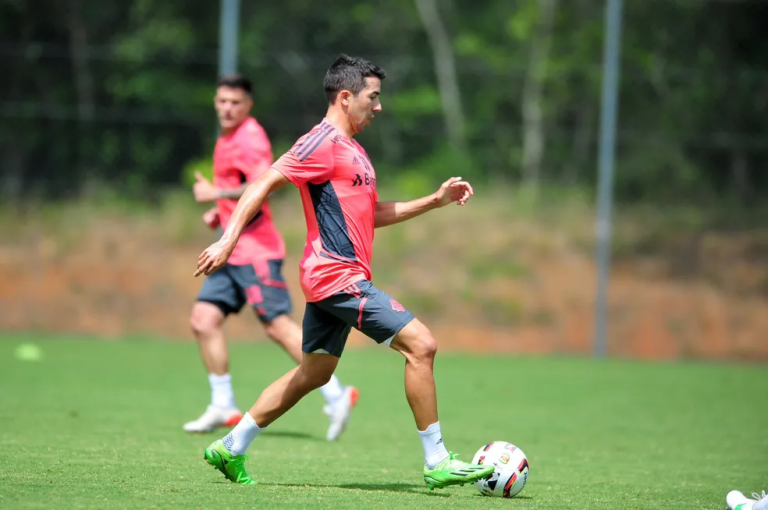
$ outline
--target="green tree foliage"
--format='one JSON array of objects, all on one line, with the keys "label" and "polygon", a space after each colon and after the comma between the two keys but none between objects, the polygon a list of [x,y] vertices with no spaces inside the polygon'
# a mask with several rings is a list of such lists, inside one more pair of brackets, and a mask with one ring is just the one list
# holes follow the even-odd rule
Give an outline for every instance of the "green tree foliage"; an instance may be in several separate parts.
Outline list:
[{"label": "green tree foliage", "polygon": [[[270,133],[277,155],[323,116],[325,103],[320,84],[327,64],[340,52],[363,55],[382,65],[389,73],[382,98],[385,112],[361,138],[380,170],[394,175],[398,182],[428,185],[453,172],[485,183],[535,181],[592,187],[595,179],[604,14],[604,0],[485,0],[435,0],[429,18],[418,0],[333,3],[287,0],[283,2],[242,2],[239,68],[255,80],[255,114]],[[12,198],[36,191],[51,196],[78,196],[97,184],[110,184],[128,192],[147,193],[182,182],[189,169],[208,162],[217,131],[211,103],[217,70],[219,2],[140,0],[101,3],[94,0],[3,0],[0,5],[0,61],[5,72],[0,84],[0,193]],[[757,202],[768,187],[768,174],[761,168],[768,153],[768,72],[768,43],[763,26],[768,3],[757,0],[625,0],[616,190],[621,200],[674,201],[725,198],[742,203]],[[455,72],[443,73],[435,59],[452,55]],[[531,159],[526,150],[543,143],[542,156]],[[461,117],[460,133],[445,125]],[[445,97],[457,89],[461,97]]]}]

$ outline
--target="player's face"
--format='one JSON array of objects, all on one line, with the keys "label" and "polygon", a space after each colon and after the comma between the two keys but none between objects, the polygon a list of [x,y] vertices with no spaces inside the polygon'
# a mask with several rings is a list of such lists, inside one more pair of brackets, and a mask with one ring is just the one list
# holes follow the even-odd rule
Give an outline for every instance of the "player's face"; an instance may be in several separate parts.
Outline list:
[{"label": "player's face", "polygon": [[217,90],[214,100],[216,110],[222,132],[227,132],[236,128],[246,120],[249,115],[252,105],[252,101],[248,95],[243,89],[221,86]]},{"label": "player's face", "polygon": [[349,104],[347,112],[351,125],[355,133],[361,132],[364,128],[370,124],[370,120],[374,118],[374,114],[382,111],[382,107],[379,99],[380,93],[381,79],[374,77],[368,77],[366,80],[366,87],[356,96],[350,94],[349,99]]}]

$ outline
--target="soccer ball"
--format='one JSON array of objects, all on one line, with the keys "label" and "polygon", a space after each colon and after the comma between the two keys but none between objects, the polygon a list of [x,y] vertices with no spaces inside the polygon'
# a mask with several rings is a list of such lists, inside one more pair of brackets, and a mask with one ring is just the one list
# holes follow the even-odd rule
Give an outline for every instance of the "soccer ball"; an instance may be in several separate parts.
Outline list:
[{"label": "soccer ball", "polygon": [[480,448],[473,458],[472,463],[483,465],[493,464],[496,470],[487,478],[478,481],[473,484],[482,495],[493,496],[505,498],[512,498],[522,490],[527,481],[529,470],[529,464],[526,456],[520,448],[508,442],[494,441]]}]

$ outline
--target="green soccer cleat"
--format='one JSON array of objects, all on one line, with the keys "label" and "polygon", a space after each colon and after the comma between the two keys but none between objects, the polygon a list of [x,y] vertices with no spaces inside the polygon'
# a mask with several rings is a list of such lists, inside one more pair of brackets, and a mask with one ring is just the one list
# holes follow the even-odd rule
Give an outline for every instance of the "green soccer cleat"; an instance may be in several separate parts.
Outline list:
[{"label": "green soccer cleat", "polygon": [[425,465],[423,470],[424,480],[430,490],[436,488],[442,488],[453,485],[463,485],[466,483],[472,483],[489,476],[493,473],[495,468],[493,465],[487,466],[477,465],[457,460],[457,455],[451,452],[448,458],[443,461],[434,468],[430,469]]},{"label": "green soccer cleat", "polygon": [[227,449],[222,440],[217,440],[210,445],[204,452],[204,458],[208,464],[216,468],[224,474],[226,478],[235,483],[246,485],[255,485],[256,483],[247,473],[243,464],[249,458],[245,455],[234,455]]}]

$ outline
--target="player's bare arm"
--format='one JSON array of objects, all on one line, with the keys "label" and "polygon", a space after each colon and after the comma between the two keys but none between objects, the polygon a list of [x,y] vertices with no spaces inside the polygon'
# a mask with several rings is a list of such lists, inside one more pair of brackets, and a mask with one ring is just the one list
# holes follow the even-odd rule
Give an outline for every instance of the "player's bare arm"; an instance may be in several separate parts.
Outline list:
[{"label": "player's bare arm", "polygon": [[270,168],[267,172],[248,185],[233,213],[229,223],[220,240],[210,246],[199,256],[197,269],[193,276],[198,276],[202,274],[208,275],[224,266],[235,247],[244,228],[260,210],[269,195],[289,183],[285,177],[275,169]]},{"label": "player's bare arm", "polygon": [[196,171],[195,176],[196,181],[193,187],[193,191],[196,201],[200,203],[204,203],[213,202],[219,199],[227,199],[238,200],[244,193],[247,188],[249,183],[245,183],[237,188],[229,189],[218,188],[206,178]]},{"label": "player's bare arm", "polygon": [[215,193],[217,199],[227,199],[236,200],[240,199],[245,192],[248,187],[249,183],[245,183],[237,188],[231,189],[221,189],[217,188]]},{"label": "player's bare arm", "polygon": [[443,207],[453,202],[463,207],[473,194],[473,190],[470,184],[459,177],[453,177],[448,180],[433,194],[415,200],[404,202],[377,202],[375,212],[375,228],[387,226],[402,222],[413,218],[433,209]]}]

